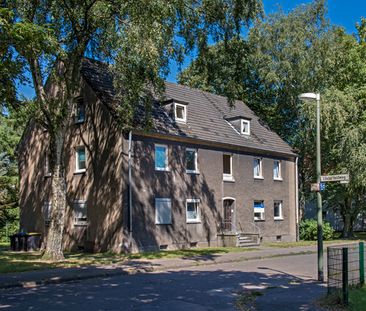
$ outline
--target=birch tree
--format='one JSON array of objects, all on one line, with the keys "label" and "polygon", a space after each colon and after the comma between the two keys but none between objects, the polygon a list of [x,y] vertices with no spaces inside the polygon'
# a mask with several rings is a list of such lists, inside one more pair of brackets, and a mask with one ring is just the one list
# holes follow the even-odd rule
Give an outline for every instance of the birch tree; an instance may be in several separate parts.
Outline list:
[{"label": "birch tree", "polygon": [[[168,73],[169,63],[172,59],[182,62],[187,53],[193,52],[203,57],[209,42],[227,41],[240,34],[243,30],[262,10],[261,1],[257,0],[129,0],[60,0],[38,0],[32,1],[14,0],[3,2],[2,11],[8,17],[2,20],[1,31],[2,40],[7,43],[8,51],[12,51],[23,60],[30,73],[36,95],[33,118],[49,132],[51,156],[50,163],[52,175],[52,210],[51,221],[44,258],[55,260],[63,260],[62,241],[64,226],[66,196],[64,146],[67,123],[80,92],[80,70],[83,57],[88,56],[100,59],[109,63],[114,74],[118,113],[122,127],[128,127],[132,120],[137,103],[144,101],[148,110],[153,92],[159,94],[163,89],[163,77]],[[56,94],[47,92],[46,81],[50,81],[58,90]]]}]

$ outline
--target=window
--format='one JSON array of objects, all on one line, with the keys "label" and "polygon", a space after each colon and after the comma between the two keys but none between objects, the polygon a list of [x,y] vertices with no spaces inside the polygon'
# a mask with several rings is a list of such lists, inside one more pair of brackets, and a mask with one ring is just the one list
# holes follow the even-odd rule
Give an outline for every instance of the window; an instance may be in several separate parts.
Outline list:
[{"label": "window", "polygon": [[73,202],[74,216],[74,225],[77,226],[86,226],[87,224],[87,206],[85,201],[81,200],[77,200]]},{"label": "window", "polygon": [[42,210],[44,218],[45,225],[48,226],[50,223],[51,218],[52,204],[50,201],[45,201],[43,206],[43,210]]},{"label": "window", "polygon": [[86,168],[86,156],[85,147],[77,147],[76,150],[76,169],[75,171],[76,173],[81,172],[85,172]]},{"label": "window", "polygon": [[255,158],[253,164],[254,162],[254,178],[263,178],[262,173],[262,159],[258,158]]},{"label": "window", "polygon": [[186,219],[187,223],[196,223],[200,221],[199,208],[199,202],[201,202],[197,199],[187,199],[186,204]]},{"label": "window", "polygon": [[79,98],[77,101],[76,105],[75,114],[75,123],[81,123],[85,121],[85,107],[84,102],[82,98]]},{"label": "window", "polygon": [[226,180],[233,180],[232,171],[232,155],[227,154],[223,154],[223,179]]},{"label": "window", "polygon": [[171,199],[167,198],[156,198],[155,201],[155,224],[171,224],[172,220],[171,211]]},{"label": "window", "polygon": [[241,134],[250,135],[250,121],[248,120],[241,120]]},{"label": "window", "polygon": [[274,201],[274,219],[277,220],[281,220],[283,219],[282,208],[282,201]]},{"label": "window", "polygon": [[163,170],[168,170],[168,147],[165,145],[155,145],[155,169],[165,171]]},{"label": "window", "polygon": [[273,172],[273,178],[276,180],[282,180],[281,167],[281,161],[277,160],[274,161]]},{"label": "window", "polygon": [[187,113],[187,109],[186,105],[178,104],[176,103],[174,106],[175,120],[179,122],[186,122]]},{"label": "window", "polygon": [[254,220],[260,221],[265,219],[264,215],[265,217],[264,211],[265,213],[264,202],[265,201],[254,201]]},{"label": "window", "polygon": [[48,152],[45,157],[45,163],[44,167],[45,171],[45,177],[49,177],[53,174],[51,174],[50,161],[50,155]]},{"label": "window", "polygon": [[186,157],[186,172],[189,173],[198,173],[197,162],[197,150],[195,149],[191,149],[187,148],[186,151],[185,155]]}]

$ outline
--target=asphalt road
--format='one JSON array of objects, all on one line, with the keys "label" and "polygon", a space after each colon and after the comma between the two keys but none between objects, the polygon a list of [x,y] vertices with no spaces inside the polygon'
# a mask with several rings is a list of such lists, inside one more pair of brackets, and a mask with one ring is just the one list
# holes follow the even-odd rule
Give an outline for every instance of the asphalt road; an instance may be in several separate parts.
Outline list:
[{"label": "asphalt road", "polygon": [[316,254],[311,254],[233,263],[194,267],[177,270],[102,278],[44,286],[29,289],[17,288],[0,290],[0,310],[82,310],[86,311],[99,310],[208,310],[237,310],[235,304],[248,293],[255,291],[258,295],[256,302],[256,310],[318,310],[311,302],[326,292],[325,287],[314,281],[316,277]]}]

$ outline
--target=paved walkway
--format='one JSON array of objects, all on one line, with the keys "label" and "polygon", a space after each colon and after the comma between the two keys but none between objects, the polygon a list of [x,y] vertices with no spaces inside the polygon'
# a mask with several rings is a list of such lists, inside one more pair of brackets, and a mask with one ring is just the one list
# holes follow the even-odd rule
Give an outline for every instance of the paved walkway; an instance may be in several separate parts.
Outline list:
[{"label": "paved walkway", "polygon": [[129,274],[145,272],[164,271],[191,267],[203,265],[211,265],[223,263],[237,262],[244,261],[285,256],[295,256],[299,254],[308,254],[316,252],[316,246],[306,247],[280,248],[261,247],[251,251],[237,252],[199,256],[184,258],[162,259],[146,259],[130,260],[122,264],[118,264],[98,266],[87,266],[75,268],[63,268],[44,270],[3,274],[0,277],[0,288],[23,287],[32,287],[40,285],[101,277],[111,276],[123,274]]}]

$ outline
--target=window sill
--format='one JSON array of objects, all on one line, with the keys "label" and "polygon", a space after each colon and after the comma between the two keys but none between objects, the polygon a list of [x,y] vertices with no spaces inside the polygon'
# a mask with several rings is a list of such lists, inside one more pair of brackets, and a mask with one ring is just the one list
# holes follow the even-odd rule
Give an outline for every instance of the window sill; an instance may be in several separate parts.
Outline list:
[{"label": "window sill", "polygon": [[185,124],[186,124],[186,120],[181,119],[177,119],[176,117],[175,121],[176,123]]},{"label": "window sill", "polygon": [[281,178],[273,178],[274,181],[281,181],[282,183],[283,179]]},{"label": "window sill", "polygon": [[75,120],[74,123],[76,125],[81,124],[85,122],[85,120]]},{"label": "window sill", "polygon": [[199,220],[187,220],[186,223],[189,224],[198,224],[202,222]]},{"label": "window sill", "polygon": [[158,172],[168,172],[171,171],[167,168],[155,168],[155,171]]},{"label": "window sill", "polygon": [[172,225],[172,223],[155,223],[155,225]]},{"label": "window sill", "polygon": [[265,219],[254,219],[255,222],[265,222]]},{"label": "window sill", "polygon": [[74,224],[74,227],[86,227],[89,225],[87,224]]},{"label": "window sill", "polygon": [[48,173],[44,175],[44,178],[48,178],[52,176],[52,174],[50,173]]},{"label": "window sill", "polygon": [[281,217],[282,218],[274,218],[275,221],[283,221],[285,219]]},{"label": "window sill", "polygon": [[233,176],[225,176],[224,174],[223,179],[223,181],[226,182],[235,182],[235,178],[234,180]]},{"label": "window sill", "polygon": [[83,170],[76,170],[74,173],[74,175],[83,174],[86,172],[86,169],[81,169]]},{"label": "window sill", "polygon": [[260,180],[264,180],[264,177],[262,176],[254,176],[254,179]]},{"label": "window sill", "polygon": [[186,173],[189,174],[195,175],[199,175],[201,173],[199,171],[187,170],[186,169]]}]

